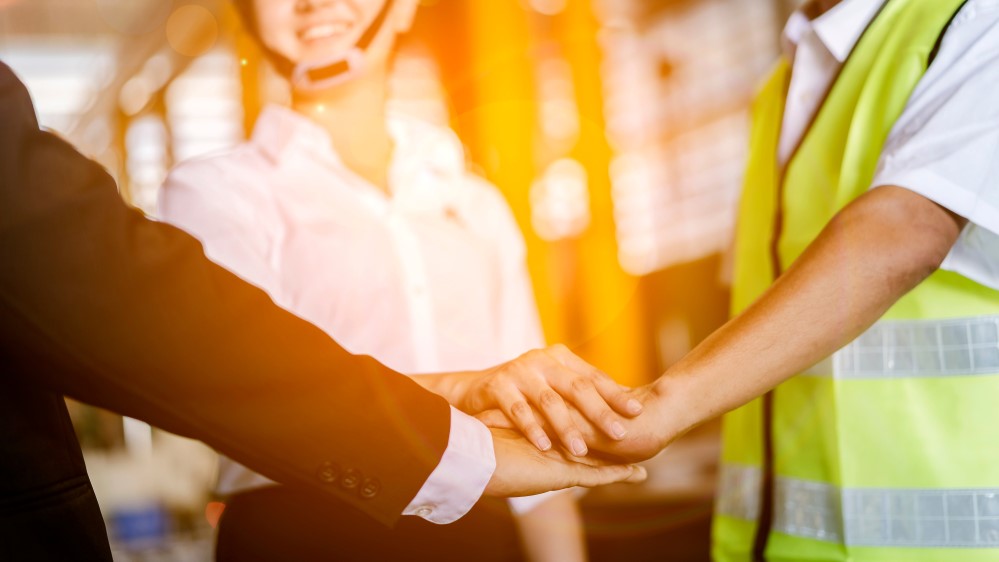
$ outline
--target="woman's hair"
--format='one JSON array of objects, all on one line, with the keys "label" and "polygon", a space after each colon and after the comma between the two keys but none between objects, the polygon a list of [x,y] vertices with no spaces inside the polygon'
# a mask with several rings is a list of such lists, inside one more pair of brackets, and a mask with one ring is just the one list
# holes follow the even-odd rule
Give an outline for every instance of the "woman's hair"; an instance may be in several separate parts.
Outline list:
[{"label": "woman's hair", "polygon": [[276,70],[286,78],[290,78],[294,70],[295,64],[286,57],[275,51],[265,44],[260,33],[255,11],[254,0],[232,0],[235,7],[243,23],[245,28],[254,39],[264,54],[270,61]]}]

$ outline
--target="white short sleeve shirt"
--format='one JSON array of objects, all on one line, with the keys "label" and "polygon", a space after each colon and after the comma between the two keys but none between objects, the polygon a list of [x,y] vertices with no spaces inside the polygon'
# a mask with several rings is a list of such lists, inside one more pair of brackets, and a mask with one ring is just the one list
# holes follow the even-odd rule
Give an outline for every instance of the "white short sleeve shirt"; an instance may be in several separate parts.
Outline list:
[{"label": "white short sleeve shirt", "polygon": [[941,44],[937,57],[915,89],[904,112],[896,123],[885,145],[873,186],[896,185],[917,192],[969,221],[942,266],[984,285],[999,289],[999,0],[971,0],[954,19]]},{"label": "white short sleeve shirt", "polygon": [[[999,0],[968,0],[951,22],[936,57],[914,91],[887,140],[872,186],[896,185],[916,192],[970,221],[941,266],[985,285],[999,290]],[[779,148],[780,161],[785,161],[805,131],[825,91],[884,0],[844,0],[812,21],[797,11],[785,27],[785,43],[793,56],[792,75]]]}]

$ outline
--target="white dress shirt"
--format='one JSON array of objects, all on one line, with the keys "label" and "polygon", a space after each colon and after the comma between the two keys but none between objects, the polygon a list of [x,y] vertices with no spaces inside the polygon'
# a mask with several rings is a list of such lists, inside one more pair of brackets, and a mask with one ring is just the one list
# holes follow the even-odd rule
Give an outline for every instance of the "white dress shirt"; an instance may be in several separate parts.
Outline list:
[{"label": "white dress shirt", "polygon": [[[289,109],[268,105],[259,118],[251,139],[226,153],[183,163],[170,173],[159,198],[160,217],[201,239],[208,257],[269,293],[277,304],[320,327],[351,353],[370,355],[397,371],[409,374],[473,370],[496,365],[544,343],[525,262],[525,245],[503,196],[493,186],[466,171],[462,146],[452,131],[396,115],[388,121],[395,148],[389,172],[390,196],[349,170],[341,161],[323,128]],[[453,408],[449,443],[439,465],[404,512],[438,523],[448,523],[464,515],[480,497],[496,466],[490,432],[479,422]],[[220,468],[220,493],[232,493],[272,482],[225,458]],[[539,501],[528,497],[512,506],[522,512]]]},{"label": "white dress shirt", "polygon": [[[936,58],[918,84],[887,140],[872,186],[895,185],[918,193],[970,221],[941,266],[982,284],[999,290],[999,0],[969,0],[960,10],[946,32]],[[793,57],[792,74],[778,152],[780,162],[785,163],[801,139],[837,73],[884,0],[844,0],[813,21],[799,11],[790,18],[784,32],[785,46]]]}]

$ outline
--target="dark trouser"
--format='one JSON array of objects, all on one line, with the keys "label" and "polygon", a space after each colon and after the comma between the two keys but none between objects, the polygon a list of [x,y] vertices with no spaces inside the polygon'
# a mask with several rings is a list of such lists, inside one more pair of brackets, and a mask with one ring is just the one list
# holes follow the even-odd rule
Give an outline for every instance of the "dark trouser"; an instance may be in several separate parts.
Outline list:
[{"label": "dark trouser", "polygon": [[238,494],[229,499],[220,521],[215,558],[221,562],[288,561],[387,561],[394,560],[443,562],[447,561],[510,562],[522,561],[523,557],[512,517],[505,501],[484,498],[464,517],[449,525],[435,525],[415,516],[403,516],[393,530],[389,529],[350,505],[276,486]]}]

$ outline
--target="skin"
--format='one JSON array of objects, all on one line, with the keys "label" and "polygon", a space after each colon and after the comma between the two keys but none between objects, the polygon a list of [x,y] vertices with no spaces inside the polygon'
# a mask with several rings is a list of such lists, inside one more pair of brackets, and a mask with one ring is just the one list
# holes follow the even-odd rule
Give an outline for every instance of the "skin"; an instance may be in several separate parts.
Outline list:
[{"label": "skin", "polygon": [[840,349],[876,322],[894,303],[937,270],[956,241],[966,221],[921,195],[897,186],[881,186],[865,194],[840,212],[786,273],[755,304],[713,334],[647,390],[660,414],[686,412],[657,433],[658,444],[663,446],[688,429],[752,400]]},{"label": "skin", "polygon": [[[645,479],[645,469],[588,458],[585,441],[566,400],[585,418],[589,417],[611,440],[624,438],[624,420],[641,412],[641,405],[603,374],[561,346],[530,352],[510,362],[482,371],[413,376],[413,380],[467,412],[500,407],[514,419],[522,432],[492,429],[496,469],[484,493],[499,497],[520,496],[576,486],[595,486],[620,481],[637,482]],[[388,74],[390,58],[397,34],[411,28],[418,0],[396,0],[381,29],[365,53],[365,70],[357,77],[321,92],[292,91],[292,108],[324,129],[345,166],[390,196],[388,173],[394,147],[387,129]],[[253,6],[262,42],[292,62],[326,61],[352,47],[383,5],[383,0],[257,0]],[[520,518],[528,555],[533,560],[583,560],[585,556],[578,510],[570,495],[558,495]],[[320,38],[309,32],[335,23],[338,32]],[[552,439],[558,439],[562,447],[553,446]],[[542,431],[542,419],[551,434]]]},{"label": "skin", "polygon": [[[746,403],[842,348],[878,320],[893,304],[939,268],[967,222],[932,201],[900,186],[881,186],[861,196],[836,215],[803,254],[751,307],[721,327],[651,385],[633,392],[644,401],[646,413],[625,423],[629,437],[618,442],[605,439],[591,426],[585,433],[592,449],[632,462],[651,458],[686,431]],[[479,415],[489,425],[501,427],[510,423],[495,411]],[[577,422],[586,427],[585,419],[576,415]]]},{"label": "skin", "polygon": [[[292,91],[292,108],[323,127],[346,166],[388,194],[388,169],[392,156],[393,144],[386,127],[386,106],[388,99],[388,75],[391,55],[397,35],[411,28],[418,2],[414,0],[397,0],[380,31],[365,54],[365,71],[355,78],[334,88],[318,92]],[[329,60],[331,54],[344,53],[351,48],[384,4],[378,0],[316,0],[312,1],[284,0],[257,0],[254,4],[261,40],[275,51],[296,62]],[[310,28],[327,22],[342,22],[347,25],[347,31],[327,38],[311,40],[301,34]]]},{"label": "skin", "polygon": [[560,343],[546,349],[530,351],[512,362],[479,372],[414,376],[414,380],[430,390],[446,398],[459,409],[472,414],[497,408],[542,451],[550,449],[552,445],[544,428],[548,426],[550,432],[557,434],[565,449],[578,456],[587,454],[586,440],[573,416],[581,414],[607,438],[619,441],[627,435],[624,416],[635,416],[642,412],[642,404],[604,373],[581,359]]}]

